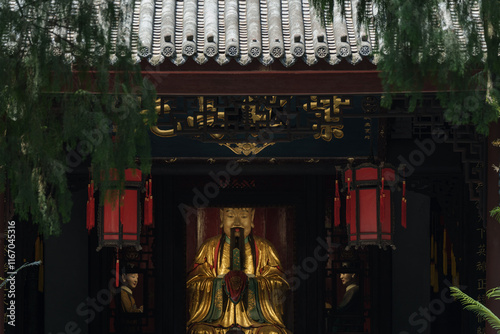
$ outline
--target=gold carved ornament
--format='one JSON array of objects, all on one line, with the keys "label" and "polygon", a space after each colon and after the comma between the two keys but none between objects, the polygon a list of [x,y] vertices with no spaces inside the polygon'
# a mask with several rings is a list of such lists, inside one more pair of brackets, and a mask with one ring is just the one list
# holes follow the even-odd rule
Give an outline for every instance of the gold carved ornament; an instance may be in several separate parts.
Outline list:
[{"label": "gold carved ornament", "polygon": [[257,154],[267,147],[270,146],[274,145],[276,143],[265,143],[261,144],[253,143],[221,143],[218,145],[224,146],[228,148],[236,154],[238,155],[242,155],[242,154],[246,156],[252,155],[256,155]]}]

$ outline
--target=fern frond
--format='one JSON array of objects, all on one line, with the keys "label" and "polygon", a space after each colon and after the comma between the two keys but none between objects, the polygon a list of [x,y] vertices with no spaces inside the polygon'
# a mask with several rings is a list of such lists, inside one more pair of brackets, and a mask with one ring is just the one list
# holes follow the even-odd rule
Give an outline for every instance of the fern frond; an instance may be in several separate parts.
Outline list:
[{"label": "fern frond", "polygon": [[492,217],[496,220],[500,222],[500,206],[498,206],[496,207],[490,211],[490,216]]},{"label": "fern frond", "polygon": [[465,309],[471,311],[475,314],[486,320],[490,324],[493,329],[500,331],[500,320],[491,310],[486,307],[481,303],[475,300],[460,290],[456,287],[450,287],[451,295],[463,305]]},{"label": "fern frond", "polygon": [[496,299],[496,300],[500,300],[500,287],[498,287],[488,290],[486,294],[487,298],[492,298],[492,297]]}]

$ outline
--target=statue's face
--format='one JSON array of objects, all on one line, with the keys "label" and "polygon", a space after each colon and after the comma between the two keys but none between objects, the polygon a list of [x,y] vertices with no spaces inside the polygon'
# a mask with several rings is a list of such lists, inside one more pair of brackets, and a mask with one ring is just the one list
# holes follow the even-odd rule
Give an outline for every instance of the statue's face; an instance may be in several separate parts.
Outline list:
[{"label": "statue's face", "polygon": [[136,273],[132,273],[134,274],[123,274],[122,276],[123,284],[132,289],[136,287],[138,283],[138,274]]},{"label": "statue's face", "polygon": [[355,273],[340,273],[340,278],[344,286],[347,286],[355,282]]},{"label": "statue's face", "polygon": [[245,238],[250,234],[252,229],[254,226],[253,220],[254,218],[254,208],[224,208],[220,210],[221,224],[225,234],[230,237],[231,235],[231,228],[235,227],[239,227],[243,229]]}]

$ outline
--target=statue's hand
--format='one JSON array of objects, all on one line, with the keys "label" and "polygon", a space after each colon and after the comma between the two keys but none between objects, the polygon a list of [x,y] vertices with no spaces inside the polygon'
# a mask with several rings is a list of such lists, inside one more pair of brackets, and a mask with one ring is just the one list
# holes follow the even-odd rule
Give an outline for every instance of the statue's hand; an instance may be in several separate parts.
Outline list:
[{"label": "statue's hand", "polygon": [[229,284],[233,290],[239,290],[246,285],[248,279],[247,275],[243,272],[241,271],[233,270],[228,272],[225,276],[225,282],[228,286]]},{"label": "statue's hand", "polygon": [[234,270],[229,272],[225,275],[224,280],[225,285],[227,294],[233,303],[238,303],[245,288],[247,284],[248,278],[245,273],[241,271],[236,271]]}]

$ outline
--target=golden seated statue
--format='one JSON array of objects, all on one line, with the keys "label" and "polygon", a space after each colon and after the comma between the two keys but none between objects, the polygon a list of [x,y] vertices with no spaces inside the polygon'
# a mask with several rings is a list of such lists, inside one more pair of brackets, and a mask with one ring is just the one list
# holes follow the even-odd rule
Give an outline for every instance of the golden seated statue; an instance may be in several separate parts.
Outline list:
[{"label": "golden seated statue", "polygon": [[282,305],[284,293],[289,287],[285,279],[276,251],[270,242],[262,238],[252,235],[254,208],[223,208],[220,213],[223,233],[204,242],[196,254],[192,270],[188,273],[187,288],[189,315],[187,326],[187,334],[228,334],[233,333],[256,334],[292,334],[285,327],[282,318]]}]

